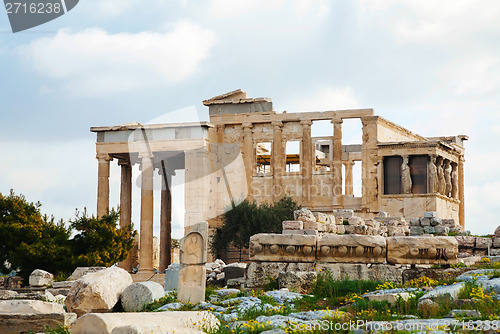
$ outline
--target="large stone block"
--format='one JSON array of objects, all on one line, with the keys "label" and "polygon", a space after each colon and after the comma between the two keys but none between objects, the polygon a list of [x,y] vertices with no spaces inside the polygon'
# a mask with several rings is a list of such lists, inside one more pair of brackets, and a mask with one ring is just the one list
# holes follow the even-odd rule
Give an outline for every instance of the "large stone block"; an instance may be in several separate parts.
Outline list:
[{"label": "large stone block", "polygon": [[141,282],[130,285],[123,291],[120,298],[123,309],[128,312],[134,312],[141,311],[144,306],[163,297],[165,294],[163,287],[159,284],[151,281]]},{"label": "large stone block", "polygon": [[500,237],[500,226],[499,226],[495,229],[494,234],[496,237]]},{"label": "large stone block", "polygon": [[[191,265],[181,264],[179,272],[179,288],[177,294],[178,302],[185,303],[189,303],[196,304],[200,302],[205,300],[205,289],[206,269],[204,264],[196,265]],[[180,288],[181,284],[184,288]]]},{"label": "large stone block", "polygon": [[384,263],[386,259],[386,242],[384,237],[378,236],[354,235],[325,235],[318,238],[317,248],[318,246],[317,258],[319,261],[340,263]]},{"label": "large stone block", "polygon": [[348,278],[352,280],[374,280],[389,281],[397,283],[402,283],[402,275],[403,269],[394,265],[386,264],[377,264],[343,263],[317,263],[316,269],[322,272],[329,271],[335,279],[344,279]]},{"label": "large stone block", "polygon": [[50,273],[46,271],[40,269],[36,269],[30,274],[29,279],[29,285],[32,287],[40,287],[49,286],[52,284],[53,280],[53,274]]},{"label": "large stone block", "polygon": [[43,301],[39,300],[4,300],[0,302],[0,313],[6,313],[33,314],[56,313],[65,313],[63,305],[58,303],[48,302]]},{"label": "large stone block", "polygon": [[472,236],[455,236],[455,238],[457,241],[460,248],[474,248],[475,246],[475,244],[476,238]]},{"label": "large stone block", "polygon": [[96,272],[106,269],[106,267],[77,267],[73,272],[71,276],[68,279],[68,281],[75,281],[80,278],[89,273],[93,273]]},{"label": "large stone block", "polygon": [[315,262],[316,244],[317,236],[309,235],[292,235],[270,234],[255,234],[250,239],[250,260],[255,261],[289,262]]},{"label": "large stone block", "polygon": [[410,218],[410,226],[420,226],[420,219],[418,218]]},{"label": "large stone block", "polygon": [[430,222],[431,222],[430,218],[420,218],[420,225],[424,227],[425,226],[430,226]]},{"label": "large stone block", "polygon": [[354,217],[349,217],[348,220],[349,225],[352,226],[362,225],[364,224],[364,220],[363,219],[359,217],[353,216]]},{"label": "large stone block", "polygon": [[0,313],[0,329],[2,334],[15,334],[32,332],[37,333],[41,333],[45,332],[46,328],[70,327],[76,321],[77,315],[74,313],[54,313],[32,314],[1,313]]},{"label": "large stone block", "polygon": [[247,288],[254,288],[263,286],[268,283],[270,279],[277,279],[280,272],[288,272],[301,271],[307,272],[314,271],[314,263],[308,262],[295,263],[285,262],[252,262],[248,264],[245,276],[245,284]]},{"label": "large stone block", "polygon": [[316,222],[316,218],[311,211],[305,208],[302,208],[302,209],[294,211],[294,218],[295,220],[299,220],[305,222]]},{"label": "large stone block", "polygon": [[[203,328],[209,330],[219,325],[218,319],[212,314],[206,311],[170,311],[166,312],[128,313],[111,313],[103,314],[93,313],[87,314],[79,318],[71,328],[71,334],[96,334],[137,333],[135,330],[138,325],[142,329],[138,333],[168,334],[177,333],[201,333]],[[146,332],[142,331],[144,328]]]},{"label": "large stone block", "polygon": [[476,248],[485,250],[492,246],[492,240],[491,238],[477,237],[476,236],[475,247]]},{"label": "large stone block", "polygon": [[331,223],[331,219],[330,218],[327,214],[320,212],[313,212],[314,217],[315,215],[316,221],[326,223]]},{"label": "large stone block", "polygon": [[425,229],[419,226],[411,226],[410,229],[410,235],[415,236],[419,236],[423,234]]},{"label": "large stone block", "polygon": [[492,240],[492,246],[495,248],[500,248],[500,237],[494,237]]},{"label": "large stone block", "polygon": [[318,272],[316,271],[310,271],[304,272],[296,271],[292,272],[288,271],[289,272],[283,272],[279,273],[278,280],[278,284],[280,289],[286,288],[290,290],[290,291],[303,292],[309,291],[313,283],[317,276]]},{"label": "large stone block", "polygon": [[387,238],[387,262],[395,264],[453,264],[458,263],[457,255],[458,253],[458,241],[453,237],[391,237]]},{"label": "large stone block", "polygon": [[84,275],[73,284],[65,302],[68,311],[76,313],[80,316],[86,313],[93,312],[107,312],[113,308],[118,301],[121,294],[133,281],[130,274],[123,269],[116,267],[111,267],[106,269]]},{"label": "large stone block", "polygon": [[283,221],[282,224],[282,230],[299,230],[303,229],[303,222],[301,221],[297,221],[297,220],[295,221]]},{"label": "large stone block", "polygon": [[304,222],[303,225],[303,229],[309,229],[318,231],[322,232],[326,231],[326,225],[325,223],[317,222]]},{"label": "large stone block", "polygon": [[354,211],[351,209],[339,209],[333,211],[334,216],[338,217],[342,220],[341,221],[344,219],[348,219],[350,217],[354,216]]}]

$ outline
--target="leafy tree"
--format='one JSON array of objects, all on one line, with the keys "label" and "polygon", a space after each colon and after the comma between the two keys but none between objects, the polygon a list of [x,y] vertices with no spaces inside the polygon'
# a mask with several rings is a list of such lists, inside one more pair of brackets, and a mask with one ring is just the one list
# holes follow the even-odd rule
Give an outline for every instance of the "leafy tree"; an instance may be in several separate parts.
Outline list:
[{"label": "leafy tree", "polygon": [[231,244],[239,248],[247,248],[249,245],[249,240],[252,235],[259,233],[282,233],[282,220],[293,220],[293,211],[297,210],[301,207],[290,197],[284,197],[277,202],[271,204],[265,203],[259,205],[254,201],[245,200],[237,206],[232,203],[233,208],[222,215],[223,225],[217,229],[211,240],[211,247],[213,252],[218,255]]},{"label": "leafy tree", "polygon": [[132,249],[134,244],[134,237],[136,233],[131,226],[124,228],[117,228],[117,223],[119,216],[118,212],[111,210],[108,214],[99,219],[92,216],[87,216],[86,211],[80,218],[77,214],[77,219],[71,222],[71,226],[74,230],[79,231],[70,242],[75,256],[75,263],[79,266],[110,266],[117,262],[125,260],[128,255],[128,251]]},{"label": "leafy tree", "polygon": [[[128,251],[132,248],[135,234],[130,226],[124,229],[117,228],[118,213],[112,210],[109,214],[98,219],[84,215],[71,222],[70,226],[66,227],[63,221],[55,222],[53,217],[40,214],[41,203],[29,203],[23,195],[16,195],[12,190],[9,195],[5,196],[0,193],[0,271],[7,272],[11,269],[19,269],[19,275],[26,279],[34,269],[42,269],[57,275],[67,276],[78,266],[109,266],[124,259]],[[79,231],[74,238],[70,239],[73,230]],[[10,263],[10,269],[5,265]]]}]

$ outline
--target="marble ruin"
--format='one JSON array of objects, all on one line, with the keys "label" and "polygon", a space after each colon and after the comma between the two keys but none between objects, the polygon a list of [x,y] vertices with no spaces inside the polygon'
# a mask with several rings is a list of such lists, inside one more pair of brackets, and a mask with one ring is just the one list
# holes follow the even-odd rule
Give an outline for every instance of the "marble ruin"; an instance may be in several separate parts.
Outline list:
[{"label": "marble ruin", "polygon": [[[330,213],[334,210],[353,210],[360,219],[366,220],[367,224],[358,224],[348,217],[349,225],[328,222],[303,220],[302,234],[321,229],[344,233],[372,234],[380,223],[381,213],[385,212],[390,217],[415,218],[424,217],[425,212],[434,212],[443,219],[451,219],[463,229],[465,225],[464,204],[464,143],[468,136],[423,137],[381,117],[375,115],[373,109],[334,110],[296,113],[275,112],[270,98],[249,98],[244,90],[237,90],[202,101],[208,109],[210,122],[157,124],[128,123],[123,125],[91,128],[97,135],[96,147],[98,164],[97,214],[104,215],[109,208],[109,191],[110,163],[116,160],[121,167],[120,224],[124,226],[131,223],[132,201],[132,166],[137,165],[141,168],[140,183],[141,188],[139,254],[139,272],[149,276],[153,271],[153,218],[155,214],[153,205],[154,171],[158,172],[161,178],[160,249],[159,269],[162,273],[170,263],[172,196],[170,189],[172,178],[178,170],[185,170],[185,228],[203,221],[209,222],[209,235],[220,223],[220,217],[233,200],[237,202],[245,198],[261,203],[275,201],[286,195],[293,197],[300,205],[318,213]],[[343,145],[342,124],[347,120],[357,120],[362,130],[362,141],[356,145]],[[331,136],[313,137],[314,122],[331,121]],[[354,164],[361,165],[361,196],[354,196]],[[394,224],[385,226],[389,234],[405,235],[407,228],[394,219]],[[131,263],[126,261],[120,265],[128,270],[132,269]],[[288,151],[292,143],[298,147],[298,152]],[[419,225],[413,230],[423,232],[423,226]],[[275,254],[281,254],[282,248]]]},{"label": "marble ruin", "polygon": [[186,231],[186,236],[180,240],[180,265],[178,283],[178,292],[177,297],[180,302],[185,303],[189,302],[195,304],[205,300],[205,291],[206,271],[205,264],[207,261],[208,235],[208,225],[206,221],[202,223],[190,226]]}]

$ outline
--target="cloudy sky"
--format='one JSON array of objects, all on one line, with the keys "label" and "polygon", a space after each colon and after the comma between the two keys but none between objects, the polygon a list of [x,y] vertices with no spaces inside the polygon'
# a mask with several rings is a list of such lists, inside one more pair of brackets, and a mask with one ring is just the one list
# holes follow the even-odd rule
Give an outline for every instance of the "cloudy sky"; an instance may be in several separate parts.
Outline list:
[{"label": "cloudy sky", "polygon": [[[53,21],[25,32],[12,34],[6,13],[0,13],[0,125],[0,192],[6,193],[11,189],[43,204],[42,212],[67,220],[73,217],[76,208],[95,213],[97,168],[95,156],[95,134],[88,132],[91,126],[115,125],[134,121],[145,123],[159,117],[173,121],[208,120],[208,110],[202,105],[201,100],[239,88],[244,89],[253,97],[272,97],[276,111],[305,111],[354,108],[374,108],[377,114],[424,136],[467,134],[471,138],[466,144],[466,228],[477,234],[491,234],[499,223],[497,210],[500,202],[500,97],[500,2],[496,0],[443,0],[439,1],[377,0],[339,1],[317,0],[227,0],[197,1],[83,0],[69,13]],[[119,191],[119,168],[113,164],[111,182],[111,206],[117,206]],[[356,137],[361,125],[346,125],[345,138]],[[181,232],[178,208],[174,229],[178,237]],[[137,227],[139,214],[137,208],[133,216]],[[138,190],[133,192],[137,203]],[[178,199],[175,206],[183,207]]]}]

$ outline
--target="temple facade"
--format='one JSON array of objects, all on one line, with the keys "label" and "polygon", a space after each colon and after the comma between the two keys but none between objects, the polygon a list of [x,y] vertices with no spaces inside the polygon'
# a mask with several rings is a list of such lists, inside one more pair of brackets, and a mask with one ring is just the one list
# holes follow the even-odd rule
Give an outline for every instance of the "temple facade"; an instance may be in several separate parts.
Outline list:
[{"label": "temple facade", "polygon": [[[244,91],[237,90],[203,101],[209,110],[210,122],[171,124],[144,125],[133,123],[109,127],[92,127],[91,131],[97,133],[98,184],[97,213],[102,216],[109,208],[109,163],[114,160],[121,166],[120,225],[131,224],[132,165],[140,165],[141,204],[139,271],[149,272],[153,270],[152,249],[154,206],[153,208],[153,176],[156,171],[162,180],[160,220],[160,271],[164,270],[170,261],[171,201],[170,181],[176,170],[185,169],[185,227],[207,221],[212,229],[218,224],[219,218],[232,204],[247,198],[261,203],[275,201],[286,195],[291,196],[302,206],[314,211],[330,212],[336,209],[353,209],[359,216],[371,218],[383,211],[394,217],[422,217],[425,212],[435,211],[440,218],[455,219],[464,228],[464,141],[469,138],[463,135],[447,137],[423,137],[374,114],[373,109],[338,110],[294,113],[275,112],[270,98],[248,98]],[[342,145],[342,124],[346,119],[359,119],[362,126],[362,142],[355,145]],[[331,136],[314,137],[311,130],[313,122],[331,121]],[[353,189],[353,167],[356,163],[361,165],[361,196],[355,197]],[[292,145],[298,148],[293,152],[289,152]]]}]

